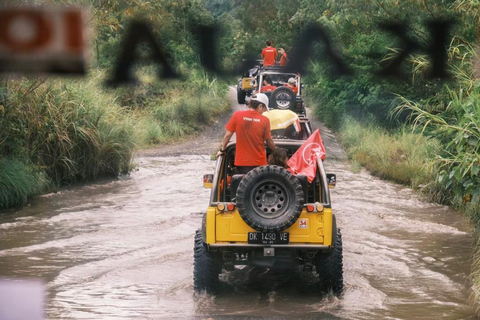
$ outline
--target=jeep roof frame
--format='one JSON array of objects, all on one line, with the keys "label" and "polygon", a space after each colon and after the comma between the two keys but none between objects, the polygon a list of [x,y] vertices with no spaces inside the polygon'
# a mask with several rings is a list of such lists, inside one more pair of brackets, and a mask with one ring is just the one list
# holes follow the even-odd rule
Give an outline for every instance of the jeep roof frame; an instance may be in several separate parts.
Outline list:
[{"label": "jeep roof frame", "polygon": [[[216,162],[212,184],[212,191],[215,188],[219,188],[219,184],[221,183],[220,178],[223,178],[223,173],[227,155],[229,155],[235,147],[236,143],[235,139],[230,141],[227,145],[225,154],[219,156]],[[331,202],[330,193],[326,191],[329,188],[328,185],[327,175],[321,159],[317,159],[316,164],[318,170],[316,175],[319,179],[322,191],[321,200],[322,205],[327,208],[331,208]],[[306,140],[280,139],[272,139],[277,147],[284,148],[297,149],[297,151]],[[211,206],[216,206],[220,201],[215,198],[218,198],[215,192],[211,192],[209,201]]]}]

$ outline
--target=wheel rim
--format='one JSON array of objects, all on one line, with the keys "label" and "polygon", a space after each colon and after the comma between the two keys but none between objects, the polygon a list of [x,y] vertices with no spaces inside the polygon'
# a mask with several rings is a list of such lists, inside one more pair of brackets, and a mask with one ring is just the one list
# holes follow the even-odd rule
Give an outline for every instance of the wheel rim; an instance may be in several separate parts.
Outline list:
[{"label": "wheel rim", "polygon": [[275,100],[277,104],[280,109],[284,109],[288,108],[291,102],[291,95],[286,92],[280,92],[276,94],[275,99]]},{"label": "wheel rim", "polygon": [[290,202],[289,199],[286,186],[279,181],[267,180],[268,181],[263,181],[254,186],[251,196],[251,202],[253,205],[253,209],[255,213],[264,218],[273,219],[280,217],[287,211]]}]

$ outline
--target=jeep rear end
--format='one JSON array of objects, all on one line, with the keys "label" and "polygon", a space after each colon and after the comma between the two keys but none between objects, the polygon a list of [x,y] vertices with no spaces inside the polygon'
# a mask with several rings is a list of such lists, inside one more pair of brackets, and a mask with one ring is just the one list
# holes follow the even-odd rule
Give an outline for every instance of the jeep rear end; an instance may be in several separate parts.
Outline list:
[{"label": "jeep rear end", "polygon": [[[207,179],[212,188],[210,204],[204,217],[201,235],[203,247],[198,249],[207,255],[216,269],[233,270],[236,265],[245,265],[272,268],[295,268],[299,266],[306,271],[316,270],[324,287],[339,293],[343,285],[341,249],[341,235],[337,230],[335,217],[332,211],[329,190],[329,181],[334,181],[334,175],[327,175],[320,159],[316,162],[317,168],[315,178],[310,183],[304,175],[294,175],[279,166],[265,166],[256,168],[246,175],[236,174],[234,165],[235,143],[229,143],[225,155],[218,158],[214,175]],[[287,140],[275,140],[276,146],[286,149],[290,157],[304,141]],[[198,289],[207,282],[199,280],[195,282]]]}]

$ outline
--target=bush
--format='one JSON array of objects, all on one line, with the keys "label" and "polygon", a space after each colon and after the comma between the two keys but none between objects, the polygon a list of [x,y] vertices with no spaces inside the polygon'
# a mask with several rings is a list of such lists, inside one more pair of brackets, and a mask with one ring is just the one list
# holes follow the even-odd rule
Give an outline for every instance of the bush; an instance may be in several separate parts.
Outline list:
[{"label": "bush", "polygon": [[116,103],[113,96],[102,91],[101,86],[101,78],[97,75],[85,81],[67,80],[51,80],[43,82],[38,80],[9,80],[8,100],[3,114],[0,114],[0,125],[3,129],[0,133],[0,139],[3,143],[0,150],[2,155],[18,158],[25,158],[44,169],[48,177],[56,183],[70,183],[81,180],[93,179],[102,176],[115,176],[130,169],[134,146],[133,135],[133,122]]},{"label": "bush", "polygon": [[34,170],[32,165],[16,159],[2,158],[0,161],[0,207],[5,207],[23,205],[27,203],[28,199],[35,195],[39,194],[50,185],[43,171]]},{"label": "bush", "polygon": [[365,167],[376,176],[414,187],[429,184],[434,178],[434,169],[432,165],[436,154],[440,148],[439,144],[433,139],[429,139],[418,133],[413,133],[408,130],[404,129],[391,133],[380,127],[373,124],[362,124],[353,120],[352,118],[347,118],[344,122],[340,136],[350,158],[355,162],[359,163]]},{"label": "bush", "polygon": [[[228,87],[226,83],[210,76],[202,71],[194,69],[190,71],[186,80],[182,81],[177,80],[169,82],[168,86],[164,83],[152,82],[144,86],[142,91],[133,96],[131,91],[121,90],[120,101],[126,101],[125,95],[129,96],[130,101],[141,101],[141,107],[137,107],[136,112],[141,125],[137,126],[140,132],[139,139],[142,147],[149,147],[156,144],[184,137],[189,134],[200,131],[207,125],[211,124],[215,118],[229,110],[229,104],[226,98]],[[162,91],[161,95],[154,94]]]},{"label": "bush", "polygon": [[464,199],[471,200],[475,205],[479,202],[480,194],[480,184],[479,180],[480,172],[480,89],[475,87],[467,95],[463,90],[455,91],[446,88],[447,96],[451,99],[447,107],[441,112],[427,111],[433,109],[423,102],[417,103],[404,99],[404,104],[397,108],[397,111],[410,110],[415,125],[423,126],[423,130],[430,129],[429,134],[434,135],[443,143],[443,149],[437,158],[438,176],[437,181],[445,190],[449,190],[450,204],[456,199]]}]

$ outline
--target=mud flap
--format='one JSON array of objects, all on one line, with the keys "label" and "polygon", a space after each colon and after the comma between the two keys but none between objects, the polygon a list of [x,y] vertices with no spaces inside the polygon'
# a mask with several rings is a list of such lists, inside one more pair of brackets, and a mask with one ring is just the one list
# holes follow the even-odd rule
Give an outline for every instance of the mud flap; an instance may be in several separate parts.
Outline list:
[{"label": "mud flap", "polygon": [[205,244],[206,242],[206,214],[207,216],[206,211],[203,215],[202,222],[201,234],[202,240]]},{"label": "mud flap", "polygon": [[336,243],[338,235],[338,232],[336,224],[336,219],[335,214],[332,214],[332,239],[331,244],[333,247],[335,243]]}]

